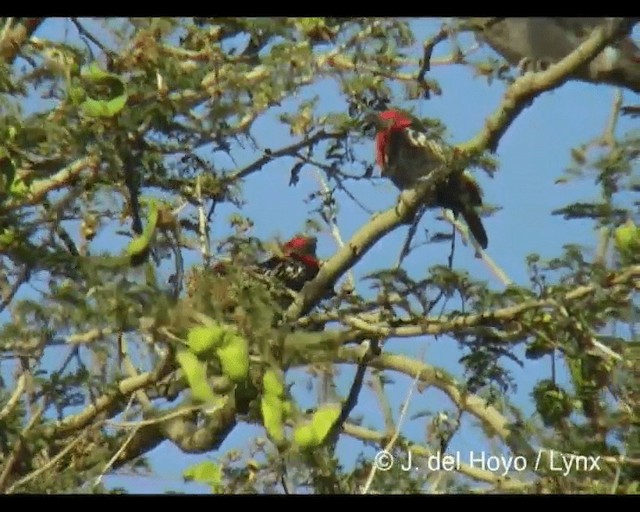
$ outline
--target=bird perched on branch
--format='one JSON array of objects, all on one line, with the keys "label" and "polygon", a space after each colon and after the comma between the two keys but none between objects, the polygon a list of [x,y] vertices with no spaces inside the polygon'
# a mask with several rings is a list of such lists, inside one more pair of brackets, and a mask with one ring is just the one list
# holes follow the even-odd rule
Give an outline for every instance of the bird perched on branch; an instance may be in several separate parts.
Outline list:
[{"label": "bird perched on branch", "polygon": [[[305,284],[316,276],[320,268],[320,263],[316,255],[317,245],[317,238],[303,235],[296,235],[279,247],[276,253],[266,260],[254,265],[250,265],[246,270],[262,276],[275,278],[291,291],[299,292]],[[220,275],[225,274],[230,268],[232,262],[219,262],[212,267],[213,273]]]},{"label": "bird perched on branch", "polygon": [[[602,17],[575,18],[567,17],[530,17],[528,18],[473,18],[469,20],[478,39],[485,42],[512,65],[520,68],[522,72],[543,70],[567,56],[589,37],[596,28],[603,25],[609,19]],[[635,44],[630,35],[633,28],[633,20],[629,20],[629,31],[612,44],[608,46],[589,63],[575,71],[572,77],[580,81],[605,84],[627,88],[635,92],[640,92],[640,48]]]},{"label": "bird perched on branch", "polygon": [[[365,126],[372,125],[376,128],[375,149],[375,159],[382,175],[388,178],[401,190],[414,187],[420,180],[425,178],[434,170],[446,164],[446,148],[435,140],[429,138],[425,127],[419,121],[409,114],[400,110],[392,109],[381,112],[375,112],[368,115],[365,120]],[[467,224],[472,235],[484,250],[488,245],[488,237],[476,208],[482,206],[482,192],[475,180],[466,171],[462,173],[451,173],[443,182],[436,185],[433,199],[429,202],[428,207],[440,207],[450,209],[456,217],[460,214]]]},{"label": "bird perched on branch", "polygon": [[307,282],[312,280],[318,274],[320,267],[320,263],[316,255],[317,245],[317,238],[301,235],[297,235],[282,245],[282,254],[273,256],[267,260],[259,264],[259,268],[265,275],[274,277],[284,284],[287,288],[298,293]]},{"label": "bird perched on branch", "polygon": [[[197,309],[209,314],[214,310],[224,315],[239,311],[238,307],[247,314],[266,305],[276,306],[281,312],[292,303],[296,293],[317,275],[320,269],[320,262],[316,255],[317,241],[315,237],[297,235],[273,250],[273,255],[267,259],[257,263],[251,259],[245,259],[241,253],[229,261],[221,261],[208,268],[192,268],[186,279],[186,288],[190,307]],[[333,290],[329,290],[324,298],[333,296]],[[275,318],[280,320],[280,312]]]}]

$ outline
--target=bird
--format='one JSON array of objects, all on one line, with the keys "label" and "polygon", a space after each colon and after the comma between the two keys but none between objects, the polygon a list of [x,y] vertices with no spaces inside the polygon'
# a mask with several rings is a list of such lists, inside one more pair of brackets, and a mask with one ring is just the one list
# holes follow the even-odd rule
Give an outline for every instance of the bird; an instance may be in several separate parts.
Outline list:
[{"label": "bird", "polygon": [[[284,308],[291,302],[292,294],[301,291],[305,284],[315,278],[320,269],[320,261],[317,257],[317,237],[297,234],[282,244],[275,253],[265,260],[255,263],[244,262],[239,259],[228,261],[220,261],[210,267],[212,276],[222,277],[227,276],[233,271],[239,271],[243,281],[253,276],[259,278],[264,283],[271,283],[273,288],[278,288],[282,286],[287,289],[277,294],[281,304]],[[238,264],[241,268],[235,268]]]},{"label": "bird", "polygon": [[[607,22],[608,18],[600,17],[568,17],[488,18],[470,18],[472,29],[479,40],[487,44],[510,64],[519,68],[522,73],[533,71],[541,71],[558,62],[573,51],[592,34],[593,30]],[[570,78],[589,83],[604,84],[626,88],[640,94],[640,49],[629,35],[634,25],[630,23],[628,33],[606,47],[587,64],[574,71]]]},{"label": "bird", "polygon": [[301,291],[305,284],[315,278],[320,269],[320,263],[316,255],[317,247],[317,238],[298,234],[283,244],[282,249],[282,255],[274,255],[265,261],[262,262],[257,266],[264,275],[273,277],[281,282],[287,288],[292,291],[297,292]]},{"label": "bird", "polygon": [[[260,303],[268,302],[281,311],[292,305],[296,293],[300,292],[306,283],[314,279],[320,269],[321,263],[316,255],[317,241],[315,237],[297,234],[274,250],[271,256],[260,261],[240,254],[228,260],[219,260],[211,264],[191,268],[185,277],[186,296],[191,308],[208,310],[213,304],[217,310],[228,313],[234,311],[239,304],[246,299]],[[335,296],[334,290],[330,289],[323,297],[328,299]]]},{"label": "bird", "polygon": [[[413,116],[403,110],[392,108],[379,112],[371,112],[365,116],[364,127],[372,126],[376,129],[375,144],[375,161],[381,170],[381,175],[389,179],[400,191],[413,187],[421,180],[425,178],[435,169],[446,163],[448,149],[437,141],[429,136],[423,124]],[[436,184],[433,199],[427,207],[441,207],[451,210],[456,218],[462,216],[472,235],[483,249],[488,248],[488,236],[476,209],[482,206],[482,191],[469,172],[451,173],[443,183]]]},{"label": "bird", "polygon": [[[212,279],[207,282],[216,290],[211,290],[217,301],[226,310],[233,310],[237,303],[236,296],[227,278],[233,269],[237,277],[239,271],[239,284],[260,282],[267,287],[270,302],[275,305],[280,311],[284,311],[292,304],[296,294],[302,290],[305,284],[314,279],[320,271],[321,263],[316,254],[317,248],[317,237],[297,234],[279,247],[275,254],[256,264],[242,263],[240,269],[234,268],[232,262],[218,262],[212,268]],[[314,323],[306,326],[305,331],[324,331],[324,323]],[[329,288],[322,296],[322,300],[334,298],[336,294],[333,288]],[[277,314],[274,318],[274,325],[278,324],[282,318],[281,314]]]}]

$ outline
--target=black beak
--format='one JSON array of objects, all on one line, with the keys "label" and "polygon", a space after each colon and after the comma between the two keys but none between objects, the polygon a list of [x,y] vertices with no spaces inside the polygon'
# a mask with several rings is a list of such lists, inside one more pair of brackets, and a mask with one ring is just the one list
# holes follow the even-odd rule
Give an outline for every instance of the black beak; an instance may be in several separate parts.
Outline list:
[{"label": "black beak", "polygon": [[382,123],[379,116],[379,112],[371,111],[366,114],[363,118],[361,124],[363,132],[368,132],[375,129],[376,130],[382,127]]}]

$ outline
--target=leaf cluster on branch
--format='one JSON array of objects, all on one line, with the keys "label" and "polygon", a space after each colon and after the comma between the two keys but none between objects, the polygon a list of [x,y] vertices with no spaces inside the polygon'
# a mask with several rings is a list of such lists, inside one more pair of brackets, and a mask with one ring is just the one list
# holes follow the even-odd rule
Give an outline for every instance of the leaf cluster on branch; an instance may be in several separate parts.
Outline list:
[{"label": "leaf cluster on branch", "polygon": [[[616,126],[623,108],[618,95],[602,136],[571,150],[572,165],[560,182],[593,177],[602,194],[598,201],[571,203],[553,213],[594,221],[600,231],[593,259],[568,240],[560,256],[531,255],[524,266],[530,282],[515,284],[479,246],[476,255],[505,286],[497,288],[453,264],[456,237],[431,237],[431,243],[451,242],[450,259],[430,262],[420,275],[406,270],[406,257],[421,252],[412,242],[433,187],[461,167],[477,166],[497,176],[498,147],[512,125],[542,95],[566,85],[632,29],[635,19],[613,18],[594,27],[573,50],[546,68],[511,79],[484,61],[473,61],[481,41],[465,48],[459,35],[478,28],[468,20],[438,24],[416,53],[415,20],[384,18],[273,18],[157,18],[83,19],[3,18],[0,22],[0,380],[0,492],[108,492],[107,476],[123,471],[147,471],[146,454],[168,442],[184,453],[219,455],[189,468],[183,476],[219,492],[407,493],[476,491],[478,487],[501,492],[637,492],[639,383],[635,293],[640,285],[639,233],[628,198],[638,192],[634,178],[640,146],[637,134],[618,135]],[[363,187],[379,183],[362,118],[366,112],[400,104],[416,105],[443,92],[433,75],[438,66],[472,66],[505,82],[502,97],[474,136],[452,145],[448,162],[384,210],[366,200]],[[285,235],[266,211],[256,214],[255,188],[268,203],[286,202],[288,225],[312,235],[329,234],[338,248],[322,262],[318,275],[296,293],[251,268],[280,248],[270,237]],[[459,433],[479,426],[484,454],[493,443],[527,462],[528,471],[505,474],[463,460],[454,471],[431,471],[426,478],[401,471],[398,462],[411,454],[418,465],[452,451]],[[425,337],[458,346],[459,374],[401,348]],[[405,226],[412,225],[398,261],[362,275],[358,266]],[[527,406],[515,401],[514,366],[526,369],[552,360],[550,378],[538,378]],[[560,454],[600,456],[601,471],[558,476],[550,467]],[[418,436],[404,428],[411,400],[434,392],[447,407],[414,415],[422,425]],[[261,428],[261,434],[243,443],[243,450],[219,451],[245,424]],[[346,212],[364,211],[369,218],[344,238],[339,224]],[[339,449],[345,437],[362,447],[352,468],[346,467]],[[373,463],[372,445],[397,461],[389,472]],[[442,120],[423,118],[435,138],[447,141]],[[42,28],[55,21],[73,36],[50,37]],[[371,399],[379,403],[382,423],[369,415]],[[232,270],[222,276],[214,271],[216,262],[225,260]],[[474,245],[458,222],[449,219],[467,244]],[[557,380],[558,360],[569,379]]]}]

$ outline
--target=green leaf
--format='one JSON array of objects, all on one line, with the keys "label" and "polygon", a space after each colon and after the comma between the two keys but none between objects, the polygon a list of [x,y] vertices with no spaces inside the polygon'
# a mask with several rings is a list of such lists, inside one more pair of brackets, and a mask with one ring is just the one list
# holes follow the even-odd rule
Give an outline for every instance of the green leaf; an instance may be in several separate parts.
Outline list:
[{"label": "green leaf", "polygon": [[[100,83],[108,86],[109,90],[109,99],[96,99],[89,96],[84,88],[76,86],[70,88],[69,95],[74,103],[80,102],[80,107],[84,114],[90,117],[111,118],[118,114],[125,106],[128,100],[128,96],[125,84],[119,76],[105,71],[100,68],[97,63],[93,63],[81,72],[81,77],[89,82]],[[86,97],[84,101],[81,100]]]},{"label": "green leaf", "polygon": [[320,443],[311,425],[309,424],[298,425],[294,430],[294,443],[298,446],[303,449],[308,449],[312,448],[317,447]]},{"label": "green leaf", "polygon": [[6,248],[12,246],[16,241],[17,231],[9,226],[0,232],[0,248]]},{"label": "green leaf", "polygon": [[221,347],[217,350],[217,354],[220,361],[223,373],[235,382],[241,382],[245,380],[248,374],[249,366],[249,347],[246,339],[236,334],[232,334],[225,337],[225,345]]},{"label": "green leaf", "polygon": [[216,397],[211,388],[207,380],[207,376],[206,365],[198,359],[196,355],[187,350],[180,350],[176,355],[177,360],[184,372],[192,392],[193,400],[205,403],[216,403]]},{"label": "green leaf", "polygon": [[265,428],[271,440],[277,445],[281,445],[285,442],[284,423],[284,410],[282,401],[275,396],[266,395],[261,398],[261,410]]},{"label": "green leaf", "polygon": [[210,486],[213,493],[221,492],[222,474],[223,476],[222,469],[220,465],[211,461],[203,461],[184,470],[183,477],[186,481],[192,481],[204,484]]},{"label": "green leaf", "polygon": [[156,287],[157,287],[157,278],[154,265],[148,263],[145,267],[145,278],[146,282],[149,286]]},{"label": "green leaf", "polygon": [[132,265],[140,264],[144,261],[145,257],[149,250],[157,225],[159,215],[157,202],[153,199],[144,201],[141,199],[141,203],[145,202],[149,203],[149,211],[147,219],[147,223],[141,235],[133,239],[129,244],[126,250],[126,254],[130,258]]},{"label": "green leaf", "polygon": [[90,117],[99,117],[108,118],[113,117],[123,109],[127,101],[127,97],[123,95],[108,101],[89,99],[85,100],[81,105],[83,112]]},{"label": "green leaf", "polygon": [[16,198],[23,198],[29,193],[29,187],[22,179],[18,178],[14,179],[10,186],[9,191],[12,196]]},{"label": "green leaf", "polygon": [[80,105],[87,98],[87,94],[85,90],[80,86],[71,86],[69,90],[69,97],[75,105]]},{"label": "green leaf", "polygon": [[226,333],[226,329],[218,324],[213,326],[196,326],[190,329],[187,339],[190,348],[196,355],[203,355],[219,347],[223,342]]},{"label": "green leaf", "polygon": [[265,373],[263,377],[263,387],[265,395],[269,396],[280,397],[284,396],[284,385],[281,376],[277,372],[272,369],[268,369]]},{"label": "green leaf", "polygon": [[632,263],[636,261],[640,252],[640,228],[637,227],[633,221],[629,219],[615,230],[614,235],[616,248],[620,254],[625,264]]},{"label": "green leaf", "polygon": [[315,412],[311,421],[311,427],[320,444],[322,443],[341,413],[341,406],[338,404],[331,404],[327,405],[323,405]]}]

